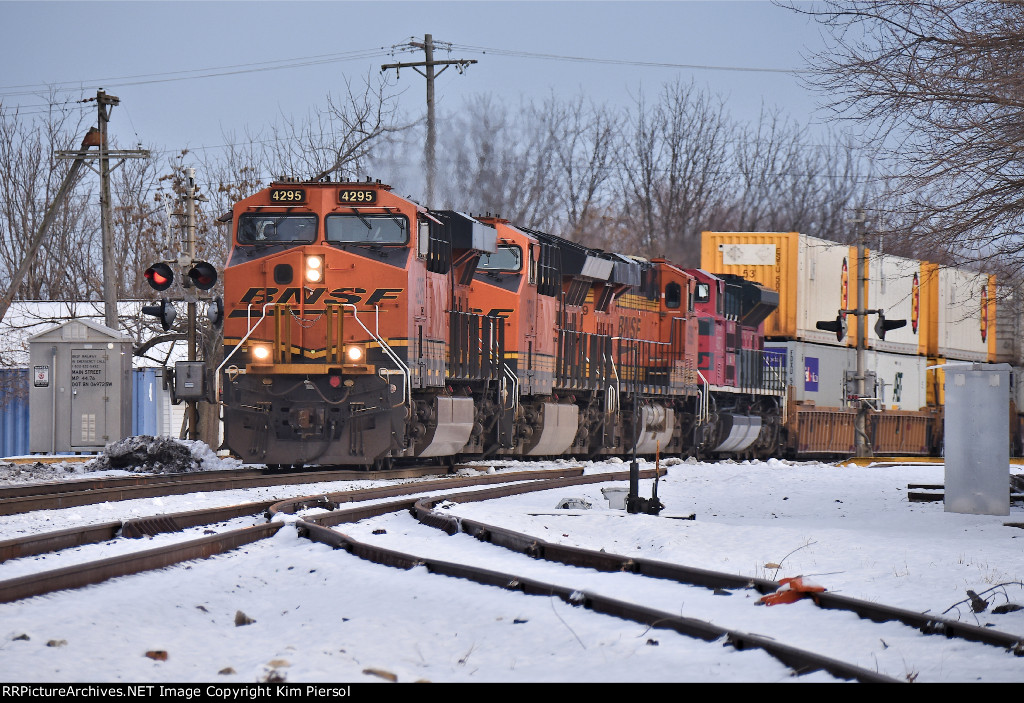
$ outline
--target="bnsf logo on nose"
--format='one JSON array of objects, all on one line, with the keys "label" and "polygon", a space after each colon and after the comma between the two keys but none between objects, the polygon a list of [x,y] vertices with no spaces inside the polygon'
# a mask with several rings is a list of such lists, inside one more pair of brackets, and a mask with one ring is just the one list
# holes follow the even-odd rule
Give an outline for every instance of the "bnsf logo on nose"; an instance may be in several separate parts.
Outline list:
[{"label": "bnsf logo on nose", "polygon": [[374,305],[386,300],[397,300],[404,289],[378,288],[367,296],[367,289],[349,287],[332,289],[329,293],[324,287],[291,287],[283,289],[254,287],[249,289],[239,301],[244,304],[262,305],[269,303],[297,303],[301,300],[302,304],[357,304]]}]

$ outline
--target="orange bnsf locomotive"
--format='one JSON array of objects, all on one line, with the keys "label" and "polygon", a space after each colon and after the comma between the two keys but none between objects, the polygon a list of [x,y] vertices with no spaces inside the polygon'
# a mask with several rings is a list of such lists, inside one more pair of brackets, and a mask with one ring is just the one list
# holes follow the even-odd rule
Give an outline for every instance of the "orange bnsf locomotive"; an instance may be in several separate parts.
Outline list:
[{"label": "orange bnsf locomotive", "polygon": [[225,354],[222,394],[226,446],[247,462],[274,465],[326,464],[383,467],[400,458],[546,457],[668,453],[769,457],[777,452],[786,394],[780,371],[763,357],[763,320],[779,303],[776,292],[743,278],[682,269],[663,259],[648,261],[597,250],[495,218],[428,209],[392,193],[390,186],[369,182],[280,182],[234,205],[233,246],[225,273]]}]

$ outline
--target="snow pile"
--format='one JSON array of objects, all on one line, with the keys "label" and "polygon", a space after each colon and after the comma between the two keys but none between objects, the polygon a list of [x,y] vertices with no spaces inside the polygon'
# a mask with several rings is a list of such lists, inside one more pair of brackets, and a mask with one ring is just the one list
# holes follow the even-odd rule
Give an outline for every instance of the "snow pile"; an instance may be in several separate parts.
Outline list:
[{"label": "snow pile", "polygon": [[82,470],[81,464],[74,462],[45,462],[37,461],[33,463],[0,462],[0,484],[40,483],[75,478]]},{"label": "snow pile", "polygon": [[220,461],[208,446],[200,442],[187,442],[167,437],[156,437],[145,435],[139,435],[108,444],[102,454],[86,464],[85,470],[91,472],[118,469],[136,473],[183,473],[204,470],[203,465],[207,463],[215,463]]}]

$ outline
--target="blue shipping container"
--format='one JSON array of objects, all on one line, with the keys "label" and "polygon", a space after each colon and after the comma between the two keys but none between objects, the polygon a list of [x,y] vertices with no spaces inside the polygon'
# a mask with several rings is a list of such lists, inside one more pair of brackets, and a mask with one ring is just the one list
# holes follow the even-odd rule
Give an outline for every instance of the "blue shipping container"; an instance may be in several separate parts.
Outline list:
[{"label": "blue shipping container", "polygon": [[29,430],[28,369],[0,369],[0,457],[26,455],[29,451]]},{"label": "blue shipping container", "polygon": [[[0,457],[20,456],[29,454],[30,436],[28,389],[29,379],[28,369],[0,369]],[[133,369],[132,435],[161,435],[159,404],[166,401],[162,388],[162,370],[151,368]]]}]

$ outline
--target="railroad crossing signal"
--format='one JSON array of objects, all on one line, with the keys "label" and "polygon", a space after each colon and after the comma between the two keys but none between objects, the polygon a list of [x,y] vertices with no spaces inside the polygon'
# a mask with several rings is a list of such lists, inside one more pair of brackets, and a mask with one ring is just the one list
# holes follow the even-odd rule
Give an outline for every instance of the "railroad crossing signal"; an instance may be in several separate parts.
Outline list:
[{"label": "railroad crossing signal", "polygon": [[152,288],[158,291],[164,291],[173,284],[174,276],[173,272],[169,265],[160,261],[146,269],[144,273],[144,277]]},{"label": "railroad crossing signal", "polygon": [[874,326],[875,333],[879,339],[884,340],[886,332],[906,326],[907,322],[905,319],[893,320],[886,320],[882,310],[865,310],[861,312],[854,310],[841,310],[834,321],[816,321],[816,329],[835,332],[837,341],[842,341],[847,332],[847,325],[844,314],[864,315],[871,314],[877,314],[878,318]]},{"label": "railroad crossing signal", "polygon": [[[209,290],[216,284],[218,276],[216,268],[210,263],[203,261],[192,261],[186,276],[189,282],[184,283],[186,287],[193,286],[201,290]],[[173,284],[174,274],[170,265],[165,262],[157,262],[145,270],[144,276],[151,287],[158,291],[166,290]]]},{"label": "railroad crossing signal", "polygon": [[893,320],[886,320],[882,310],[878,310],[878,318],[874,327],[875,332],[879,339],[884,340],[886,331],[903,327],[908,323],[905,319]]},{"label": "railroad crossing signal", "polygon": [[153,316],[158,318],[164,331],[170,330],[174,323],[176,316],[176,311],[173,304],[167,299],[163,298],[158,305],[142,306],[142,312],[147,315]]},{"label": "railroad crossing signal", "polygon": [[218,327],[222,324],[224,316],[224,311],[223,300],[218,296],[213,299],[208,306],[207,311],[207,316],[210,322],[214,327]]},{"label": "railroad crossing signal", "polygon": [[210,263],[203,261],[194,261],[187,274],[193,285],[202,290],[208,290],[216,284],[217,278],[217,271]]},{"label": "railroad crossing signal", "polygon": [[837,341],[841,341],[846,336],[847,330],[847,323],[842,313],[839,313],[834,321],[820,321],[816,322],[816,328],[825,331],[833,331],[836,335]]}]

